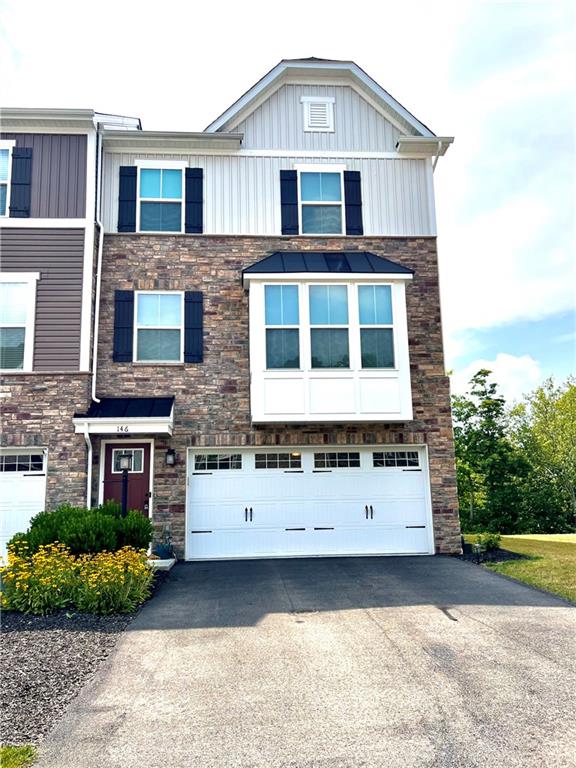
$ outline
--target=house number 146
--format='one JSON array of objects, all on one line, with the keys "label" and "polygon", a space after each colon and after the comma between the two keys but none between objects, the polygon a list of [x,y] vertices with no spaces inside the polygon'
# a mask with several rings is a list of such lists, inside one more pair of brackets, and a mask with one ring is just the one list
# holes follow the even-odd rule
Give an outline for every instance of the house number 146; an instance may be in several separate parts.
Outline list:
[{"label": "house number 146", "polygon": [[117,426],[117,432],[120,433],[126,433],[129,431],[129,427],[125,425],[119,425],[121,426]]}]

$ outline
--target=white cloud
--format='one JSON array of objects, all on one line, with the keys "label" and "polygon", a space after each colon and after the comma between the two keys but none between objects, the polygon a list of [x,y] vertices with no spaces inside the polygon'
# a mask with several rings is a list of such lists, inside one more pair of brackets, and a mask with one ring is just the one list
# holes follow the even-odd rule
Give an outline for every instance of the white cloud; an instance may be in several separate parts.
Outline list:
[{"label": "white cloud", "polygon": [[462,394],[468,390],[470,379],[481,369],[486,369],[492,371],[490,379],[498,384],[498,392],[510,403],[514,400],[520,400],[522,395],[535,389],[542,382],[542,374],[539,362],[529,355],[515,356],[505,353],[499,353],[494,360],[479,359],[474,361],[462,369],[455,371],[451,377],[451,388],[453,394]]}]

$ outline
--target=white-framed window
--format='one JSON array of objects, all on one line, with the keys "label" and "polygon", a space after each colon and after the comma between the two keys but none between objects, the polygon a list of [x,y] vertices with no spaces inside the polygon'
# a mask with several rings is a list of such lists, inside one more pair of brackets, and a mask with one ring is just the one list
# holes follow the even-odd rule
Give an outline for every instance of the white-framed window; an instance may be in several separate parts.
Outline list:
[{"label": "white-framed window", "polygon": [[184,213],[185,191],[184,171],[186,164],[176,161],[137,161],[138,174],[137,181],[138,198],[137,203],[137,232],[173,232],[180,233],[184,231]]},{"label": "white-framed window", "polygon": [[361,354],[361,364],[363,369],[374,368],[382,369],[395,367],[394,342],[391,285],[358,285],[358,296]]},{"label": "white-framed window", "polygon": [[150,363],[177,363],[183,361],[184,345],[184,291],[135,291],[134,344],[134,361]]},{"label": "white-framed window", "polygon": [[310,328],[311,368],[350,368],[349,332],[348,285],[309,285],[309,306]]},{"label": "white-framed window", "polygon": [[296,165],[298,173],[299,213],[300,233],[306,235],[317,235],[330,234],[341,235],[345,234],[344,194],[343,174],[345,167],[332,164],[317,165]]},{"label": "white-framed window", "polygon": [[121,467],[120,460],[121,455],[131,454],[132,458],[132,467],[129,471],[130,474],[139,474],[144,472],[144,448],[119,448],[112,451],[112,465],[111,470],[113,474],[121,474],[123,471]]},{"label": "white-framed window", "polygon": [[334,97],[320,96],[302,96],[301,101],[303,107],[304,132],[334,132]]},{"label": "white-framed window", "polygon": [[0,217],[9,217],[11,181],[12,159],[12,152],[15,145],[15,141],[0,141]]},{"label": "white-framed window", "polygon": [[33,361],[35,309],[36,303],[36,285],[39,278],[39,273],[5,273],[0,273],[0,370],[7,371],[32,371]]},{"label": "white-framed window", "polygon": [[334,283],[264,284],[265,369],[269,371],[287,369],[312,370],[325,369],[340,370],[396,370],[396,361],[392,301],[392,284]]},{"label": "white-framed window", "polygon": [[297,285],[282,285],[265,285],[265,314],[266,336],[266,369],[298,369],[300,365],[299,301],[299,291]]}]

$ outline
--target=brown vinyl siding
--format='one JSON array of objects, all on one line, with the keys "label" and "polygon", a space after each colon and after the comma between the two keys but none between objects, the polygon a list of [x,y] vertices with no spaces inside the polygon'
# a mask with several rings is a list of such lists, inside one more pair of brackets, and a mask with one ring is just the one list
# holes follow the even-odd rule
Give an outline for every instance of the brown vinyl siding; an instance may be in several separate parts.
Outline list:
[{"label": "brown vinyl siding", "polygon": [[86,205],[86,169],[87,135],[36,134],[2,133],[0,137],[5,140],[14,140],[19,148],[32,148],[32,177],[30,218],[84,218]]},{"label": "brown vinyl siding", "polygon": [[40,272],[37,288],[33,371],[79,370],[81,324],[84,235],[84,229],[46,229],[10,228],[0,230],[0,271],[5,272]]}]

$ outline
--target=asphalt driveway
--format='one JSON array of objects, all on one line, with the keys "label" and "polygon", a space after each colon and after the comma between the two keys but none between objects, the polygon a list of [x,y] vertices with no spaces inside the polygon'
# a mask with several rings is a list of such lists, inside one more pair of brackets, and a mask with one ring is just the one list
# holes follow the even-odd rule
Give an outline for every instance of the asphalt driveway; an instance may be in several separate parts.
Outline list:
[{"label": "asphalt driveway", "polygon": [[154,599],[140,613],[99,672],[74,702],[43,746],[38,768],[131,768],[160,765],[175,768],[331,768],[465,766],[575,767],[576,613],[569,605],[468,563],[448,558],[345,558],[340,559],[225,562],[178,565]]}]

